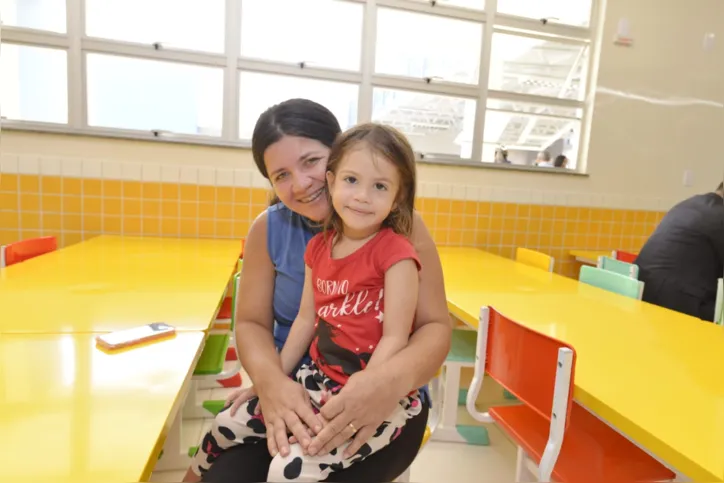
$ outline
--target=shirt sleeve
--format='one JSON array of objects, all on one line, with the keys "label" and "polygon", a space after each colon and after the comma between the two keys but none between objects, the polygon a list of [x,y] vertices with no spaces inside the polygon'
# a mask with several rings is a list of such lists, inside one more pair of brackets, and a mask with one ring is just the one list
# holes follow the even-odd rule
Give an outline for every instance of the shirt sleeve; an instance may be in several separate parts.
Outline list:
[{"label": "shirt sleeve", "polygon": [[306,265],[310,267],[314,266],[315,263],[324,249],[327,242],[324,233],[318,233],[309,241],[305,250],[304,259]]},{"label": "shirt sleeve", "polygon": [[385,238],[376,248],[377,257],[376,258],[376,264],[380,274],[383,276],[390,267],[403,260],[408,259],[412,259],[416,265],[419,272],[422,268],[420,261],[416,251],[410,241],[405,237],[390,230],[389,234]]}]

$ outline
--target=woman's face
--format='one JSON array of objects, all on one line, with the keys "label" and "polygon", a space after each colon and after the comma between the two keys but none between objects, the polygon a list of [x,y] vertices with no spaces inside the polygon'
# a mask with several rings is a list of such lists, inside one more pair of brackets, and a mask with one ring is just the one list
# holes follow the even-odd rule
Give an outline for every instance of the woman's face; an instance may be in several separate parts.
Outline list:
[{"label": "woman's face", "polygon": [[330,149],[318,141],[307,138],[285,135],[280,140],[268,147],[264,153],[265,166],[276,195],[291,210],[314,221],[322,221],[328,214],[330,210],[325,193],[326,188],[325,175]]}]

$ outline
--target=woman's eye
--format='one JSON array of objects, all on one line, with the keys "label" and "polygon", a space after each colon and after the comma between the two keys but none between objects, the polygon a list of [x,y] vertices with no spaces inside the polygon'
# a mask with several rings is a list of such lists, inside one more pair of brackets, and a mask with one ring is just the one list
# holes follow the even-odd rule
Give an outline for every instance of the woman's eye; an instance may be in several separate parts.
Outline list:
[{"label": "woman's eye", "polygon": [[375,189],[380,190],[385,190],[387,189],[386,185],[385,185],[381,183],[376,183],[375,185]]},{"label": "woman's eye", "polygon": [[310,158],[306,160],[306,164],[309,165],[313,165],[317,163],[321,158],[317,157],[313,158]]},{"label": "woman's eye", "polygon": [[345,177],[345,179],[346,182],[351,184],[355,184],[357,181],[356,177],[352,176]]},{"label": "woman's eye", "polygon": [[273,181],[276,183],[277,182],[281,181],[285,178],[287,177],[288,173],[281,173],[276,176],[275,177]]}]

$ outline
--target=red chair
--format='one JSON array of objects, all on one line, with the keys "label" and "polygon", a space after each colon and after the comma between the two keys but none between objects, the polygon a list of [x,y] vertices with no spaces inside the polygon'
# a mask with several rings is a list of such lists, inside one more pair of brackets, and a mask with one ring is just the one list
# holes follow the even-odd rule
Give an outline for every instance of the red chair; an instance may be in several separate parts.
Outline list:
[{"label": "red chair", "polygon": [[612,258],[621,261],[628,263],[634,264],[637,258],[637,255],[632,253],[619,250],[614,250],[612,253]]},{"label": "red chair", "polygon": [[[561,482],[648,482],[674,480],[675,474],[578,404],[573,401],[573,395],[576,354],[574,348],[558,340],[536,332],[501,315],[492,308],[482,307],[480,315],[477,339],[475,373],[467,398],[467,409],[477,421],[499,424],[518,443],[517,482],[534,481],[526,473],[530,470],[537,481],[551,481],[551,476]],[[492,407],[485,413],[478,412],[475,405],[486,372],[524,404],[514,406]]]},{"label": "red chair", "polygon": [[53,236],[42,237],[23,240],[0,247],[0,267],[10,266],[41,255],[57,250],[57,239]]}]

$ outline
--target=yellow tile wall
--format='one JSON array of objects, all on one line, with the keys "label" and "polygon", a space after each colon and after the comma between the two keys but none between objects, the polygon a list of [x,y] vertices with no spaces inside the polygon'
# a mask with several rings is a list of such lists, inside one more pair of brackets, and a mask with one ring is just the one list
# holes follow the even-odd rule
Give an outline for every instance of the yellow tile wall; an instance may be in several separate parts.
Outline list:
[{"label": "yellow tile wall", "polygon": [[[102,234],[197,237],[240,238],[245,237],[251,221],[268,205],[269,191],[262,188],[116,180],[44,175],[0,174],[0,244],[37,236],[56,235],[62,247]],[[568,252],[573,249],[603,250],[614,249],[637,251],[663,216],[662,212],[647,211],[425,198],[418,198],[417,207],[438,245],[476,246],[512,259],[516,245],[544,251],[556,258],[556,272],[569,276],[577,276],[578,266]]]}]

